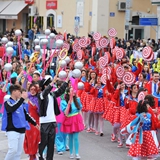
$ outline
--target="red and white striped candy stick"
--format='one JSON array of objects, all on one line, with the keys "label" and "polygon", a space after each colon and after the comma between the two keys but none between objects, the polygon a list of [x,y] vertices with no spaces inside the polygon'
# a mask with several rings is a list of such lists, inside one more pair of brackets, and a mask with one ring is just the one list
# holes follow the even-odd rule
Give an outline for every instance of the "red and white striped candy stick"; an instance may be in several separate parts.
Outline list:
[{"label": "red and white striped candy stick", "polygon": [[115,45],[116,43],[114,38],[111,38],[110,41],[110,47],[111,49],[115,48]]}]

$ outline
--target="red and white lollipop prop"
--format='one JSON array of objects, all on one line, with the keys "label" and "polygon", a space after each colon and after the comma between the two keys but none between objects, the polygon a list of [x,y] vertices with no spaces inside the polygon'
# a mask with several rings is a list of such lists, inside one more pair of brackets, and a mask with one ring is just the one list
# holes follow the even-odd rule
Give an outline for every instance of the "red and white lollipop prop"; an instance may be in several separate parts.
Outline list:
[{"label": "red and white lollipop prop", "polygon": [[74,42],[72,47],[74,52],[76,52],[80,50],[81,48],[77,42]]},{"label": "red and white lollipop prop", "polygon": [[146,95],[147,94],[143,91],[141,91],[138,95],[138,103],[140,100],[144,100],[144,99]]},{"label": "red and white lollipop prop", "polygon": [[148,46],[146,48],[145,46],[143,50],[142,51],[142,55],[144,59],[146,59],[150,57],[152,53],[152,48]]},{"label": "red and white lollipop prop", "polygon": [[112,71],[111,67],[104,67],[106,68],[102,69],[102,74],[104,74],[111,75]]},{"label": "red and white lollipop prop", "polygon": [[106,38],[102,38],[99,40],[99,44],[101,47],[102,48],[108,47],[106,46],[109,44],[109,40]]},{"label": "red and white lollipop prop", "polygon": [[99,64],[100,68],[102,68],[106,67],[107,63],[108,64],[105,58],[104,57],[100,57],[99,60]]},{"label": "red and white lollipop prop", "polygon": [[87,47],[88,46],[88,42],[87,38],[83,37],[84,38],[80,38],[78,42],[79,46],[83,48]]},{"label": "red and white lollipop prop", "polygon": [[145,61],[150,62],[154,59],[154,55],[153,52],[152,52],[150,57],[146,59],[144,59]]},{"label": "red and white lollipop prop", "polygon": [[123,82],[127,85],[131,85],[135,82],[135,78],[136,79],[134,74],[131,72],[125,72],[124,76],[123,77]]},{"label": "red and white lollipop prop", "polygon": [[118,48],[117,50],[116,48],[116,59],[119,60],[123,58],[124,56],[124,50],[122,48]]},{"label": "red and white lollipop prop", "polygon": [[106,84],[106,80],[107,78],[110,79],[110,75],[104,74],[103,74],[100,79],[103,84]]},{"label": "red and white lollipop prop", "polygon": [[108,31],[109,38],[110,37],[115,37],[117,34],[117,32],[115,28],[110,28]]},{"label": "red and white lollipop prop", "polygon": [[62,49],[65,48],[68,50],[70,49],[70,43],[69,45],[66,41],[65,43],[64,41]]},{"label": "red and white lollipop prop", "polygon": [[60,40],[58,39],[63,40],[64,38],[64,36],[59,34],[60,35],[56,35],[56,40]]},{"label": "red and white lollipop prop", "polygon": [[122,66],[120,66],[116,68],[116,74],[118,78],[122,78],[124,76],[125,70],[124,72],[124,67]]},{"label": "red and white lollipop prop", "polygon": [[96,41],[100,40],[101,36],[102,35],[98,32],[97,32],[93,34],[93,39]]}]

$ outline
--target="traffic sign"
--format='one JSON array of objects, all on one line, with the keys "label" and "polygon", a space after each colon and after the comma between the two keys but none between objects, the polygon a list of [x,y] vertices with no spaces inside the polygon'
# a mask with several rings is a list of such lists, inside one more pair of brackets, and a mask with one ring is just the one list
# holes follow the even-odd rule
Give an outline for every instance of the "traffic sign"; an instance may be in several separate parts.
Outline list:
[{"label": "traffic sign", "polygon": [[75,26],[74,29],[74,33],[75,31],[76,36],[78,36],[79,30],[79,26]]},{"label": "traffic sign", "polygon": [[115,17],[115,12],[110,12],[110,17]]},{"label": "traffic sign", "polygon": [[158,24],[158,18],[140,18],[139,23],[139,25],[148,26],[157,26]]},{"label": "traffic sign", "polygon": [[79,25],[80,21],[80,17],[79,16],[75,16],[75,25]]}]

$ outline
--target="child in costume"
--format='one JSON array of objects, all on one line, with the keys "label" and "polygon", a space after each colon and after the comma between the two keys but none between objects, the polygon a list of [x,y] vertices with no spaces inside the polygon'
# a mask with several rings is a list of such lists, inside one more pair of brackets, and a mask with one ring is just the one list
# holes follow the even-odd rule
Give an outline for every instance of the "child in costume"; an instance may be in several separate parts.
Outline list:
[{"label": "child in costume", "polygon": [[[82,108],[82,105],[79,98],[76,97],[76,93],[75,92],[74,93],[72,88],[67,88],[69,89],[66,89],[65,99],[63,100],[61,100],[61,108],[65,115],[65,117],[61,127],[61,131],[68,134],[69,136],[69,142],[70,154],[70,158],[72,159],[76,158],[78,160],[80,159],[79,152],[79,132],[83,131],[84,130],[84,126],[82,117],[80,112]],[[73,146],[74,145],[75,152],[75,156],[74,158],[73,150]]]},{"label": "child in costume", "polygon": [[131,134],[130,139],[131,143],[132,143],[128,152],[128,155],[132,157],[133,160],[137,160],[146,159],[156,158],[158,155],[158,141],[156,136],[156,132],[153,130],[154,124],[155,123],[152,119],[152,115],[148,112],[148,109],[150,106],[147,100],[141,100],[138,104],[137,108],[137,112],[136,116],[138,116],[127,126],[127,130],[125,130]]}]

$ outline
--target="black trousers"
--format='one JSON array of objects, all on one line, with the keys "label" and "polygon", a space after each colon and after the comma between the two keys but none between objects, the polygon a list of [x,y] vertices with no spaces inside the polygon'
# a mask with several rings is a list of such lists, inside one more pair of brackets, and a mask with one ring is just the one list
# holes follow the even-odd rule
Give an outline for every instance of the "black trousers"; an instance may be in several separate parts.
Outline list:
[{"label": "black trousers", "polygon": [[41,124],[40,131],[41,137],[41,141],[39,145],[39,150],[40,160],[43,160],[43,152],[46,146],[47,146],[47,156],[46,160],[53,160],[54,152],[54,147],[55,139],[56,129],[57,125],[56,122],[53,122],[49,123],[45,123]]}]

